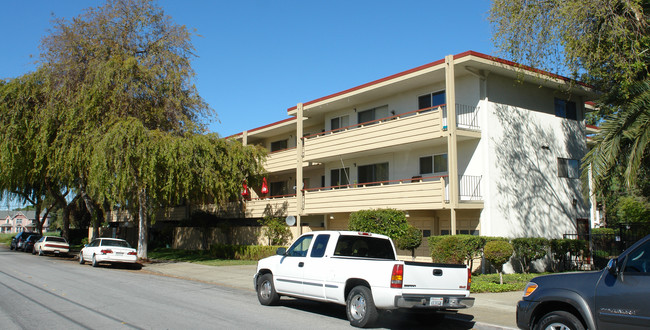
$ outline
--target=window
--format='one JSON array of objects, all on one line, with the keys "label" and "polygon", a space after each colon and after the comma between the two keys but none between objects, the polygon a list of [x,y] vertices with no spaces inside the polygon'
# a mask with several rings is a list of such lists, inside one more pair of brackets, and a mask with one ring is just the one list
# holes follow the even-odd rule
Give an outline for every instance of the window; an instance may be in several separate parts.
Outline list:
[{"label": "window", "polygon": [[276,141],[271,143],[271,152],[287,149],[288,147],[288,140],[279,140],[281,141]]},{"label": "window", "polygon": [[315,258],[319,258],[324,256],[328,241],[329,241],[330,235],[328,234],[321,234],[323,235],[318,235],[314,243],[314,247],[312,249],[310,256]]},{"label": "window", "polygon": [[390,240],[366,236],[343,235],[339,237],[335,250],[334,255],[337,256],[362,257],[366,258],[385,259],[390,259],[394,261],[395,257],[392,246],[389,241]]},{"label": "window", "polygon": [[331,128],[329,128],[333,131],[337,131],[342,128],[344,127],[348,127],[349,125],[349,117],[350,116],[347,115],[338,117],[331,119]]},{"label": "window", "polygon": [[21,225],[22,223],[22,219],[16,219],[16,225]]},{"label": "window", "polygon": [[288,250],[286,255],[289,256],[305,257],[307,256],[307,252],[308,250],[313,237],[312,235],[308,235],[302,237],[293,244]]},{"label": "window", "polygon": [[331,172],[331,182],[330,186],[339,186],[348,185],[349,183],[349,168],[342,168],[340,169],[332,169]]},{"label": "window", "polygon": [[445,104],[446,102],[446,98],[445,91],[439,91],[441,92],[432,93],[424,95],[418,97],[418,109],[424,109]]},{"label": "window", "polygon": [[364,165],[358,167],[358,180],[360,184],[374,182],[389,181],[389,163],[381,163],[379,164]]},{"label": "window", "polygon": [[[358,123],[360,124],[370,122],[379,119],[388,117],[388,105],[379,107],[359,112],[358,113]],[[373,124],[374,123],[369,123],[365,125]]]},{"label": "window", "polygon": [[271,182],[270,185],[270,196],[277,196],[286,195],[287,193],[287,183],[284,181],[279,181],[277,182]]},{"label": "window", "polygon": [[420,174],[445,173],[448,171],[447,154],[439,154],[437,155],[421,157],[420,160]]},{"label": "window", "polygon": [[571,101],[567,101],[560,99],[555,98],[555,113],[557,117],[565,118],[575,120],[577,120],[577,112],[576,103]]},{"label": "window", "polygon": [[629,254],[626,257],[624,261],[623,272],[627,274],[634,274],[641,275],[650,274],[650,241],[647,241]]},{"label": "window", "polygon": [[579,160],[574,159],[558,158],[558,177],[562,177],[566,178],[575,179],[580,177],[579,164]]}]

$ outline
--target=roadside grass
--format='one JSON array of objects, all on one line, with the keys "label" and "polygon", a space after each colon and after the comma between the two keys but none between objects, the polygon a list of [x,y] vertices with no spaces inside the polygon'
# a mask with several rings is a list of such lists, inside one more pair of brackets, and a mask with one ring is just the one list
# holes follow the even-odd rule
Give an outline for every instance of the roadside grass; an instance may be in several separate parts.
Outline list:
[{"label": "roadside grass", "polygon": [[221,259],[215,258],[209,251],[197,250],[182,250],[163,248],[148,251],[148,258],[154,260],[189,262],[206,265],[213,266],[249,265],[254,265],[258,262],[255,260],[243,260]]},{"label": "roadside grass", "polygon": [[523,291],[527,283],[533,278],[541,275],[550,274],[548,273],[541,273],[521,274],[515,273],[517,274],[503,274],[503,285],[500,284],[499,274],[488,274],[474,275],[472,276],[471,291],[473,293],[483,293],[487,292],[496,293],[500,292]]}]

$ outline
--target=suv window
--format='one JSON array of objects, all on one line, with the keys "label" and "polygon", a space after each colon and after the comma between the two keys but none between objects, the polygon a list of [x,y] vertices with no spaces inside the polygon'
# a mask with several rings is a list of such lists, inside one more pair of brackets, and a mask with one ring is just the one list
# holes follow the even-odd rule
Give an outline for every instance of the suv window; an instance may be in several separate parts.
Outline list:
[{"label": "suv window", "polygon": [[650,241],[647,241],[631,253],[627,255],[624,268],[624,273],[629,274],[639,273],[646,274],[650,274]]},{"label": "suv window", "polygon": [[313,257],[319,258],[324,256],[328,241],[329,241],[330,235],[328,234],[320,234],[322,235],[318,235],[314,243],[314,247],[312,249],[310,256]]}]

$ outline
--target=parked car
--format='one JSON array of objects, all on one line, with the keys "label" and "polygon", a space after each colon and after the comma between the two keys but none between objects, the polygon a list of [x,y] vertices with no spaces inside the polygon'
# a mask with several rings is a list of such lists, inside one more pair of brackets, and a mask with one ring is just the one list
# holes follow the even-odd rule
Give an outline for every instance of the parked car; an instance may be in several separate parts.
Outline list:
[{"label": "parked car", "polygon": [[352,326],[361,327],[371,326],[382,310],[397,310],[421,313],[424,319],[440,317],[439,311],[449,313],[473,306],[474,300],[470,295],[471,274],[466,265],[398,261],[392,240],[387,236],[377,234],[346,231],[320,231],[302,234],[289,249],[279,248],[276,255],[260,260],[254,278],[254,285],[261,305],[275,305],[282,295],[345,305],[349,322]]},{"label": "parked car", "polygon": [[33,250],[34,244],[43,236],[39,234],[33,234],[29,236],[28,236],[24,243],[22,247],[22,251],[26,252],[30,252]]},{"label": "parked car", "polygon": [[137,260],[137,250],[131,247],[127,241],[121,239],[107,238],[98,238],[83,247],[79,254],[79,263],[83,265],[86,261],[90,261],[93,267],[97,267],[101,263],[131,263],[135,264]]},{"label": "parked car", "polygon": [[40,257],[46,254],[63,255],[67,255],[69,252],[69,243],[63,237],[53,236],[43,236],[35,243],[32,250],[32,254],[38,253]]},{"label": "parked car", "polygon": [[16,251],[23,248],[24,241],[31,235],[35,233],[31,232],[24,231],[19,233],[15,236],[13,237],[11,242],[10,245],[10,250],[16,250]]},{"label": "parked car", "polygon": [[650,234],[630,247],[617,258],[611,259],[606,268],[600,271],[548,275],[535,278],[526,286],[522,300],[517,303],[517,326],[522,329],[570,329],[574,330],[589,329],[649,329],[650,305],[647,300],[650,293]]}]

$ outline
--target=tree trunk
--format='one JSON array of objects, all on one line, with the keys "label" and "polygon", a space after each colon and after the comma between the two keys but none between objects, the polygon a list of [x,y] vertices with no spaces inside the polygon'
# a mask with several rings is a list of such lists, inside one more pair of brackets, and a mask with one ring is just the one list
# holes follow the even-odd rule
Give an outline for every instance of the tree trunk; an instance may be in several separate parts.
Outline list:
[{"label": "tree trunk", "polygon": [[94,205],[95,205],[93,200],[87,195],[85,191],[81,191],[80,195],[81,195],[82,198],[87,209],[91,216],[93,229],[92,237],[95,238],[99,236],[99,221],[97,213],[96,215],[97,210]]},{"label": "tree trunk", "polygon": [[34,205],[35,209],[35,216],[36,226],[37,224],[36,232],[41,235],[42,235],[42,231],[43,223],[41,219],[40,220],[41,207],[40,203],[37,203]]},{"label": "tree trunk", "polygon": [[139,209],[139,228],[138,243],[137,254],[139,259],[144,260],[148,259],[147,254],[148,227],[148,222],[146,208],[146,189],[142,188],[138,193]]},{"label": "tree trunk", "polygon": [[501,271],[499,271],[500,281],[500,285],[503,285],[503,272]]}]

